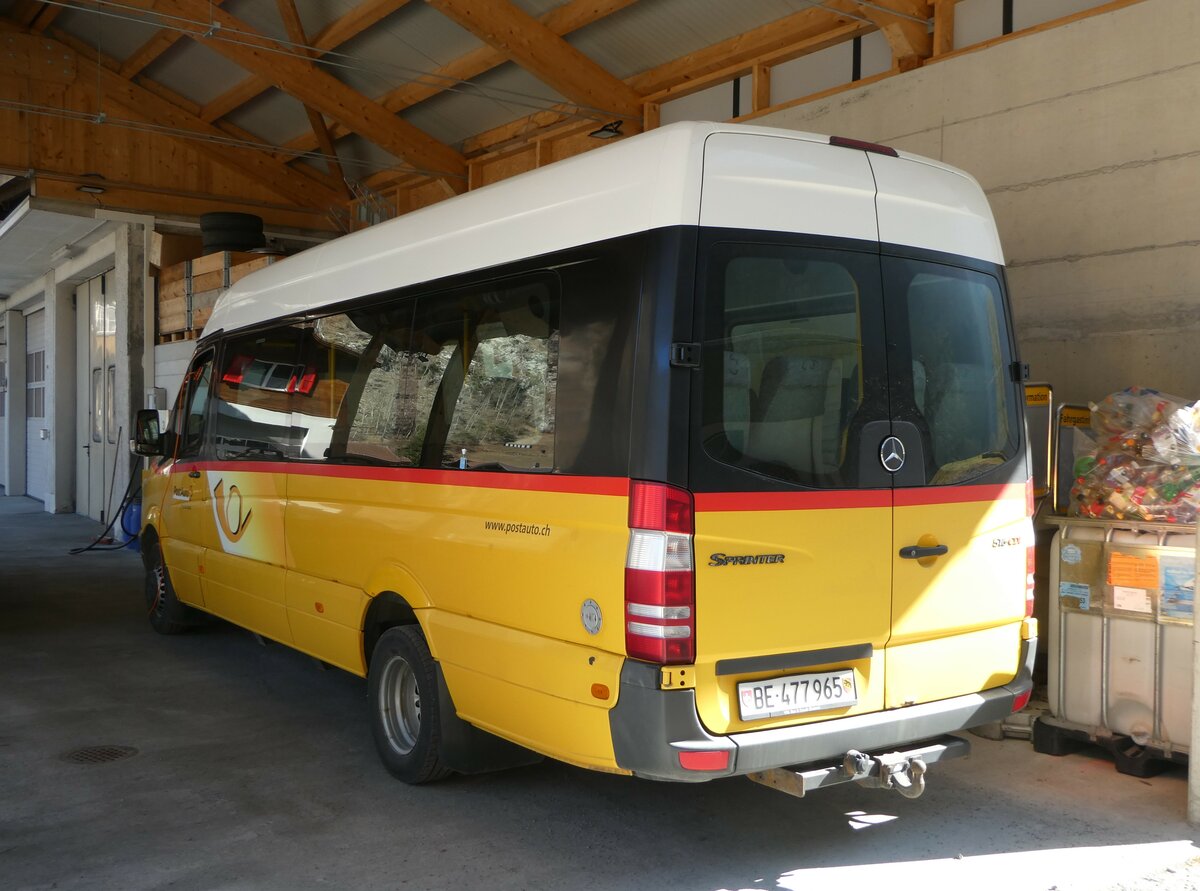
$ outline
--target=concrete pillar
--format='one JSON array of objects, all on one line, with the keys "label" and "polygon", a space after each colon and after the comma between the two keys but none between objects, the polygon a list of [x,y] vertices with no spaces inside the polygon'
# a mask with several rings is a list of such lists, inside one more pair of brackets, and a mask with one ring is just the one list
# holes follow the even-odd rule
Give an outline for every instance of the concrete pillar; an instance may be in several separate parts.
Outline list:
[{"label": "concrete pillar", "polygon": [[52,435],[52,456],[46,510],[55,513],[74,512],[75,498],[76,442],[76,326],[73,285],[56,283],[52,274],[47,277],[45,306],[46,318],[46,347],[50,362],[46,392],[46,420]]},{"label": "concrete pillar", "polygon": [[117,470],[117,492],[123,492],[128,484],[132,461],[125,457],[128,440],[132,438],[136,413],[144,403],[144,361],[146,336],[145,319],[146,263],[144,225],[126,222],[117,232],[115,256],[117,351],[126,360],[117,362],[116,401],[116,417],[119,424]]},{"label": "concrete pillar", "polygon": [[8,380],[7,411],[4,420],[7,443],[5,475],[5,490],[7,495],[26,495],[26,327],[23,312],[10,310],[5,313],[5,329],[7,333],[8,357]]}]

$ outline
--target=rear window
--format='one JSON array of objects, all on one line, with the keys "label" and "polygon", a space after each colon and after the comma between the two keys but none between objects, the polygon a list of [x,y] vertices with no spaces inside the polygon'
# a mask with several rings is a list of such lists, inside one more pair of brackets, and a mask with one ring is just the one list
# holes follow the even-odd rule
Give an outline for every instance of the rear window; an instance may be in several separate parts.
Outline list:
[{"label": "rear window", "polygon": [[1013,384],[1009,371],[1011,361],[999,282],[992,275],[920,261],[885,258],[884,265],[889,328],[896,328],[905,336],[895,337],[890,362],[897,406],[915,407],[912,416],[925,435],[927,483],[947,486],[976,478],[1016,455],[1018,446],[1018,416]]},{"label": "rear window", "polygon": [[877,307],[878,257],[788,246],[723,244],[714,246],[710,267],[708,329],[706,343],[703,433],[705,450],[719,461],[769,477],[812,487],[842,487],[853,484],[854,473],[848,455],[848,426],[864,401],[863,300]]}]

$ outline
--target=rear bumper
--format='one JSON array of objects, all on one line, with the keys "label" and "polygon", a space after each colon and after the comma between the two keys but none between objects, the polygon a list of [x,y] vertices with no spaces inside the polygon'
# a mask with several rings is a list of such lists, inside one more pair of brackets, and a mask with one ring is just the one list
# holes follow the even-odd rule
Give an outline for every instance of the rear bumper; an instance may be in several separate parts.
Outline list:
[{"label": "rear bumper", "polygon": [[[659,690],[659,667],[627,660],[622,670],[620,695],[609,715],[617,764],[641,777],[672,781],[697,782],[840,757],[852,749],[874,752],[1007,718],[1017,697],[1031,690],[1036,638],[1022,642],[1021,666],[1015,678],[1004,686],[945,700],[792,727],[715,736],[708,733],[699,721],[693,690]],[[692,771],[681,768],[678,753],[690,750],[729,751],[729,768],[719,771]]]}]

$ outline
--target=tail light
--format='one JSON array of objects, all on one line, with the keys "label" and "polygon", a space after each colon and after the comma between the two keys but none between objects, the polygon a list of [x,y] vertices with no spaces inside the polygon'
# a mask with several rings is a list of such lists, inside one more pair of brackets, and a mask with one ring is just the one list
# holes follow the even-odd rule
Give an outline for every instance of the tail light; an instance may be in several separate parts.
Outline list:
[{"label": "tail light", "polygon": [[1035,547],[1031,543],[1026,549],[1026,586],[1025,609],[1025,618],[1032,617],[1034,612],[1035,582]]},{"label": "tail light", "polygon": [[631,481],[629,517],[630,534],[625,573],[625,635],[627,655],[636,659],[661,664],[689,664],[695,661],[695,607],[693,557],[694,514],[691,493],[665,484]]},{"label": "tail light", "polygon": [[1034,610],[1035,582],[1035,534],[1033,524],[1033,519],[1035,512],[1035,504],[1033,482],[1031,478],[1026,481],[1026,497],[1027,533],[1029,537],[1026,550],[1026,589],[1025,612],[1026,618],[1032,617]]}]

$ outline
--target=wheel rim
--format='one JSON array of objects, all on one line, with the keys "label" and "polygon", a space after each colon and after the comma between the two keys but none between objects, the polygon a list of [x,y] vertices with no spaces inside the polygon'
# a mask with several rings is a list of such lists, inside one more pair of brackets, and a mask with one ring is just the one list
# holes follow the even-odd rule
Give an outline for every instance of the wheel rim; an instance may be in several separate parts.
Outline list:
[{"label": "wheel rim", "polygon": [[164,567],[159,561],[151,571],[151,583],[152,587],[150,609],[151,613],[159,617],[163,616],[166,606],[166,579]]},{"label": "wheel rim", "polygon": [[379,706],[385,733],[391,747],[401,754],[408,754],[415,747],[421,724],[421,700],[416,675],[411,665],[404,657],[396,655],[385,667],[379,690]]}]

